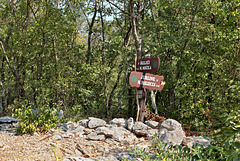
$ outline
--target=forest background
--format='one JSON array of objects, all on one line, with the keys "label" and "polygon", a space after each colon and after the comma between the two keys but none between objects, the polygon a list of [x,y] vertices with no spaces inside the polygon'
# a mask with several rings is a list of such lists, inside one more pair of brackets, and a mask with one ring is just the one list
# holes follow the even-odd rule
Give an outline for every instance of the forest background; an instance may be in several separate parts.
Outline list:
[{"label": "forest background", "polygon": [[147,54],[160,57],[160,67],[158,72],[153,74],[164,76],[166,83],[162,91],[148,91],[147,98],[147,106],[151,111],[154,104],[150,96],[155,97],[158,114],[167,118],[175,119],[186,125],[191,125],[193,129],[199,131],[221,127],[224,121],[221,116],[231,114],[239,109],[239,81],[240,23],[240,0],[234,0],[138,0],[45,0],[2,0],[0,4],[0,84],[0,112],[2,116],[10,114],[15,110],[27,107],[34,109],[45,107],[64,111],[65,118],[76,120],[90,116],[108,119],[119,117],[127,118],[132,117],[136,118],[137,109],[136,100],[136,89],[131,87],[128,83],[128,77],[134,66],[135,55],[140,58]]}]

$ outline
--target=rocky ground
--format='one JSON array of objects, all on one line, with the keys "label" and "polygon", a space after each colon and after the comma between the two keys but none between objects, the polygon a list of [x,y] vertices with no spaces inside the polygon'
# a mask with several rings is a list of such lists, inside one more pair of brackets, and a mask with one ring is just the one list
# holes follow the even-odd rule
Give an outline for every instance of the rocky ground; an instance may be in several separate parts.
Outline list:
[{"label": "rocky ground", "polygon": [[16,120],[12,121],[8,118],[5,117],[5,123],[0,117],[0,160],[3,161],[28,160],[33,161],[44,160],[49,161],[56,160],[71,161],[94,160],[104,161],[106,160],[113,161],[121,160],[125,158],[128,160],[142,160],[139,158],[135,157],[129,153],[129,148],[135,148],[149,150],[148,147],[151,146],[154,141],[153,133],[158,133],[162,142],[167,142],[171,141],[175,144],[180,144],[184,141],[187,146],[191,146],[196,142],[201,143],[206,146],[211,142],[208,139],[200,137],[186,137],[184,132],[182,131],[181,124],[174,120],[169,119],[160,124],[154,121],[149,121],[144,123],[140,122],[134,122],[132,118],[126,120],[122,118],[118,119],[114,119],[109,123],[107,123],[103,120],[91,117],[89,119],[81,120],[78,122],[68,122],[64,124],[61,124],[57,130],[52,129],[47,133],[43,135],[35,133],[32,135],[27,134],[23,135],[16,135]]},{"label": "rocky ground", "polygon": [[137,139],[136,142],[130,145],[125,145],[118,142],[112,140],[94,141],[89,141],[82,137],[75,136],[75,137],[71,136],[57,140],[53,138],[59,135],[55,134],[37,135],[39,134],[16,136],[11,133],[2,131],[0,134],[0,155],[1,161],[18,161],[27,160],[31,161],[36,160],[36,161],[41,160],[52,161],[57,159],[62,160],[69,157],[74,157],[95,158],[98,156],[103,156],[107,158],[113,158],[110,160],[118,160],[113,155],[117,153],[122,153],[122,155],[127,152],[128,148],[136,146],[145,141],[139,141],[142,139]]}]

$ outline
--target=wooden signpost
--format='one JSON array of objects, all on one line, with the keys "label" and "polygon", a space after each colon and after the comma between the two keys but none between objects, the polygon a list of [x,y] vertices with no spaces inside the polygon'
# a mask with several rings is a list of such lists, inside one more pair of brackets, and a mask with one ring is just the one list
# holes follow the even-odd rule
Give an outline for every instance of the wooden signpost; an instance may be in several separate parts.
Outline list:
[{"label": "wooden signpost", "polygon": [[[147,58],[137,59],[135,61],[135,67],[136,65],[135,71],[132,71],[129,78],[129,83],[131,87],[137,87],[138,89],[136,90],[137,94],[136,93],[137,99],[138,111],[136,121],[138,121],[138,119],[143,122],[144,118],[144,115],[143,110],[146,106],[146,94],[147,94],[145,89],[156,90],[162,90],[165,84],[164,78],[165,77],[151,74],[148,73],[153,73],[158,71],[160,63],[160,61],[159,57],[155,57],[149,58],[151,57],[145,57]],[[140,99],[140,110],[139,108],[138,99]]]}]

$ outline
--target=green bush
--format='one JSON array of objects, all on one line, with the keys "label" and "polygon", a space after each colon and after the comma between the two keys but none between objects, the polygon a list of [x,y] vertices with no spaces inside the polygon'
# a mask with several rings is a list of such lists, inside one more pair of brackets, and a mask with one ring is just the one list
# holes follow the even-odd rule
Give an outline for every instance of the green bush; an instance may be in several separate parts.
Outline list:
[{"label": "green bush", "polygon": [[216,130],[216,138],[214,138],[218,141],[219,145],[224,147],[224,153],[226,156],[228,160],[240,160],[240,144],[239,140],[240,136],[240,110],[236,110],[238,111],[233,111],[229,114],[225,114],[221,117],[225,120],[225,126],[220,129]]},{"label": "green bush", "polygon": [[46,104],[39,108],[38,108],[37,112],[33,112],[31,108],[31,106],[26,106],[22,105],[22,108],[15,109],[14,112],[13,116],[18,118],[19,120],[19,126],[18,131],[21,133],[29,133],[31,134],[35,132],[45,132],[49,130],[51,128],[56,128],[58,123],[60,121],[54,108],[48,107],[50,106]]},{"label": "green bush", "polygon": [[228,156],[224,153],[224,149],[223,147],[219,147],[213,144],[205,148],[201,145],[197,144],[192,147],[191,149],[186,146],[182,146],[178,145],[174,146],[167,144],[165,144],[159,141],[160,142],[157,142],[151,147],[149,152],[146,152],[142,150],[136,149],[131,150],[132,154],[133,154],[137,157],[143,159],[144,161],[149,160],[159,160],[172,161],[179,160],[177,161],[194,160],[208,160],[212,161],[217,160],[226,160]]},{"label": "green bush", "polygon": [[142,150],[136,149],[132,149],[131,151],[135,156],[140,158],[144,160],[144,161],[149,160],[159,160],[172,161],[179,160],[177,161],[194,160],[225,160],[226,158],[224,154],[223,153],[223,148],[215,146],[216,145],[211,145],[206,148],[205,148],[201,145],[197,144],[195,145],[190,149],[189,147],[185,146],[184,147],[180,145],[173,146],[168,144],[165,144],[159,141],[160,142],[157,142],[151,147],[149,152],[146,152]]}]

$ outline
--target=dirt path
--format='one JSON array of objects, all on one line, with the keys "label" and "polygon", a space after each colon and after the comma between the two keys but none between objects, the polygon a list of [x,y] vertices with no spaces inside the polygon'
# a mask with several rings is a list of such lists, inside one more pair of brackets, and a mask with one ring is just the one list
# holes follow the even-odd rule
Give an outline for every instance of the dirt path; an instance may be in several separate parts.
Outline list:
[{"label": "dirt path", "polygon": [[[50,142],[47,138],[43,140],[40,140],[45,136],[37,135],[39,134],[31,135],[33,136],[29,135],[16,136],[11,133],[5,132],[0,132],[0,160],[3,161],[15,161],[20,160],[18,161],[27,160],[31,161],[34,160],[56,160],[54,156],[53,149],[54,149]],[[58,155],[63,156],[60,152]]]},{"label": "dirt path", "polygon": [[29,135],[30,134],[20,135],[14,135],[13,133],[4,131],[0,131],[0,161],[48,161],[63,160],[63,159],[71,156],[86,157],[106,156],[111,154],[116,153],[116,151],[126,152],[129,148],[134,146],[137,144],[131,145],[126,145],[116,142],[112,140],[98,141],[89,141],[82,137],[72,136],[66,138],[62,138],[56,141],[55,138],[56,134],[47,134],[43,135],[39,134]]}]

